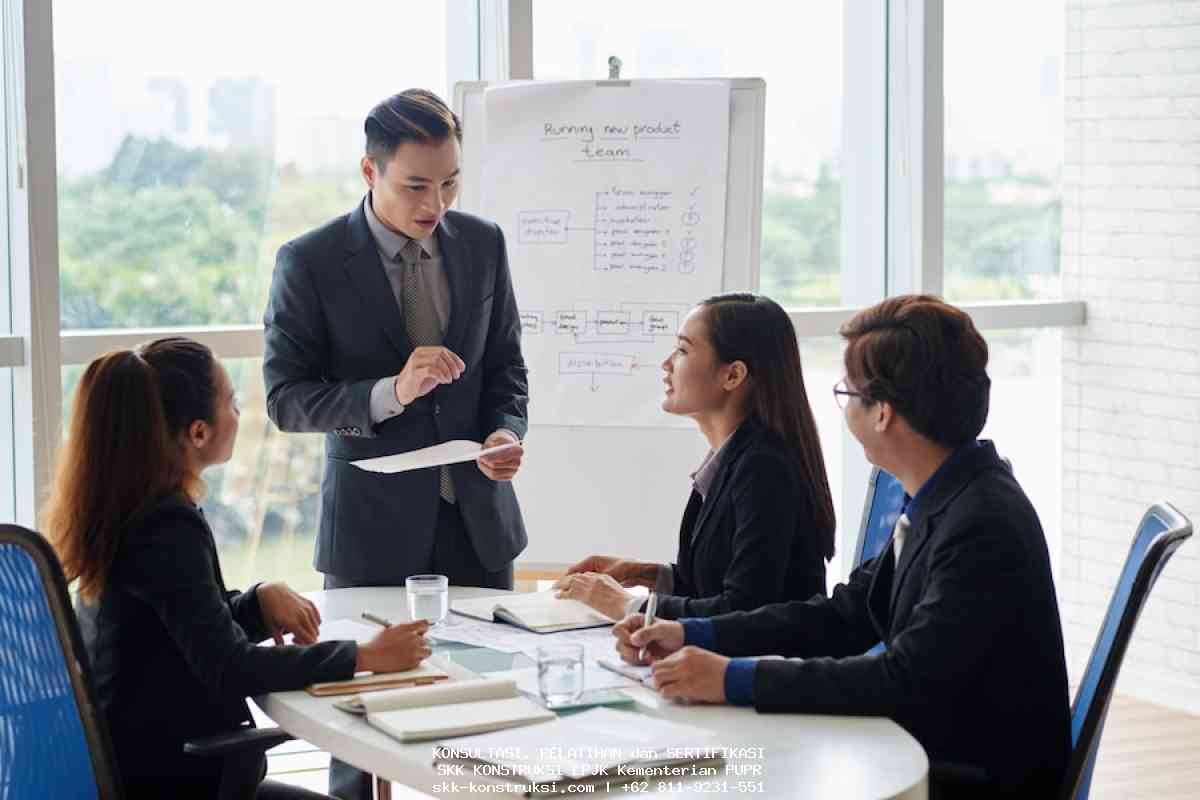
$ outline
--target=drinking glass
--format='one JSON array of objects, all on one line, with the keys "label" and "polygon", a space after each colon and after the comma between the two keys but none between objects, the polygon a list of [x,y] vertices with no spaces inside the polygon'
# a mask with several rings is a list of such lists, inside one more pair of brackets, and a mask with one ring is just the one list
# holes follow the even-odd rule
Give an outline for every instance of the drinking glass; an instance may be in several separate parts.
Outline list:
[{"label": "drinking glass", "polygon": [[406,589],[410,619],[414,621],[422,619],[428,620],[433,627],[445,621],[448,611],[448,578],[443,575],[414,575],[406,579]]},{"label": "drinking glass", "polygon": [[584,647],[580,644],[544,644],[537,648],[538,682],[540,695],[548,707],[573,703],[579,700],[584,690]]}]

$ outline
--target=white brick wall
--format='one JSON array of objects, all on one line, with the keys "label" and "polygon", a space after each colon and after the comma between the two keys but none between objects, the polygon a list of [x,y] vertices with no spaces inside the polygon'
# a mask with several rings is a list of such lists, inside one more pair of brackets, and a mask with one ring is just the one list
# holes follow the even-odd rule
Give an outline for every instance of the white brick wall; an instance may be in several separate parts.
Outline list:
[{"label": "white brick wall", "polygon": [[[1064,335],[1063,540],[1059,584],[1068,649],[1076,672],[1085,664],[1137,522],[1150,502],[1169,499],[1200,526],[1200,1],[1070,0],[1067,11],[1063,244],[1064,296],[1088,301],[1089,324]],[[1170,563],[1141,619],[1122,674],[1120,690],[1200,713],[1200,533]]]}]

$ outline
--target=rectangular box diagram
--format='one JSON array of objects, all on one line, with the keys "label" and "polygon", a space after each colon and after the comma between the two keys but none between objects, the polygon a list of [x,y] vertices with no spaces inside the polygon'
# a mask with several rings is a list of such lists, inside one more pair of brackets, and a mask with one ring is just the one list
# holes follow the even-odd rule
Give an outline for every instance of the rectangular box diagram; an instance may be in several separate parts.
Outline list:
[{"label": "rectangular box diagram", "polygon": [[556,315],[555,332],[561,334],[566,333],[581,334],[586,331],[587,323],[587,311],[558,311]]},{"label": "rectangular box diagram", "polygon": [[520,312],[520,317],[522,332],[526,334],[540,334],[542,330],[543,321],[541,312]]},{"label": "rectangular box diagram", "polygon": [[643,333],[650,336],[674,336],[678,330],[679,324],[679,312],[674,310],[643,310],[642,315],[642,323]]},{"label": "rectangular box diagram", "polygon": [[629,333],[629,313],[618,311],[598,311],[596,317],[596,334],[623,335]]},{"label": "rectangular box diagram", "polygon": [[518,234],[519,242],[523,244],[565,244],[568,240],[567,227],[570,215],[568,211],[562,210],[533,210],[518,212]]},{"label": "rectangular box diagram", "polygon": [[634,357],[629,355],[598,353],[581,353],[561,352],[559,356],[559,374],[601,374],[628,375],[632,373],[634,366]]}]

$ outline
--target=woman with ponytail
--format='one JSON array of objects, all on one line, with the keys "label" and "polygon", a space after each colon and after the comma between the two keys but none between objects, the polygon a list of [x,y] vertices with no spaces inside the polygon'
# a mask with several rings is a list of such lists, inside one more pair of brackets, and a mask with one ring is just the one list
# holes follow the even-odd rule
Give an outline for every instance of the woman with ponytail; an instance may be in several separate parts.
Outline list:
[{"label": "woman with ponytail", "polygon": [[[82,376],[42,525],[78,594],[77,614],[91,662],[98,703],[107,721],[127,797],[215,797],[223,781],[258,786],[256,798],[321,798],[305,790],[261,780],[266,764],[227,763],[183,754],[183,742],[235,730],[251,722],[246,696],[300,688],[310,683],[351,678],[355,672],[409,670],[430,654],[423,637],[426,622],[392,626],[363,646],[349,641],[316,643],[321,616],[314,605],[282,583],[260,583],[244,592],[226,590],[212,533],[199,506],[203,495],[202,470],[230,459],[238,429],[238,412],[229,375],[207,347],[185,338],[167,338],[93,360]],[[297,645],[282,646],[282,635],[290,633]],[[272,637],[279,646],[259,647],[257,643]]]},{"label": "woman with ponytail", "polygon": [[683,516],[676,564],[665,565],[596,554],[572,566],[556,586],[559,596],[577,599],[615,619],[641,610],[645,601],[625,589],[642,584],[658,592],[657,613],[661,618],[706,617],[825,593],[825,561],[834,556],[834,510],[815,422],[806,393],[795,331],[786,312],[770,298],[748,294],[726,294],[707,299],[690,312],[677,336],[677,346],[663,363],[666,387],[663,410],[695,419],[711,450],[693,476],[693,490]]}]

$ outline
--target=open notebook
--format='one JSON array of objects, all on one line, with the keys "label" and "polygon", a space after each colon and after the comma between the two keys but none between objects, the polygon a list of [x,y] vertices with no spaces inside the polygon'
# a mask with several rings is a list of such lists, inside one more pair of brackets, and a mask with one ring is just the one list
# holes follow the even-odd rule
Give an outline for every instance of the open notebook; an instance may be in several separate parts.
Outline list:
[{"label": "open notebook", "polygon": [[502,621],[538,633],[546,633],[611,625],[613,620],[576,600],[555,597],[555,590],[551,589],[543,592],[502,595],[456,600],[451,603],[451,610],[462,615],[488,621]]},{"label": "open notebook", "polygon": [[364,694],[335,704],[339,709],[364,715],[370,725],[401,741],[418,741],[449,736],[463,736],[553,720],[556,715],[520,694],[514,680],[482,679],[455,681],[434,685]]}]

